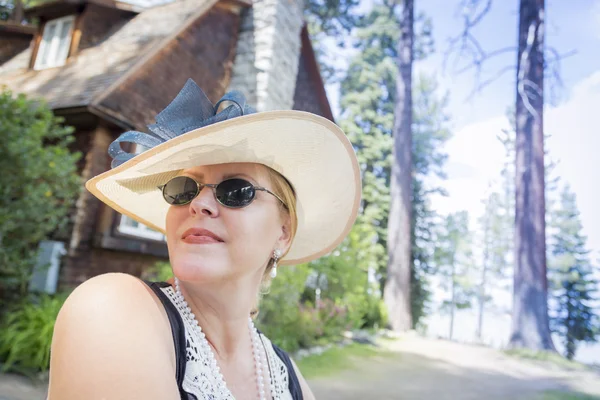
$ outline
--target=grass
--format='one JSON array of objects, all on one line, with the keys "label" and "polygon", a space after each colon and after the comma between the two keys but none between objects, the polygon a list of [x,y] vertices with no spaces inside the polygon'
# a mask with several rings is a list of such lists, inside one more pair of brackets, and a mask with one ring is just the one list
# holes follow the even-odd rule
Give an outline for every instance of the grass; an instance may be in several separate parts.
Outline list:
[{"label": "grass", "polygon": [[356,361],[381,356],[385,356],[390,353],[369,345],[353,343],[343,347],[333,347],[318,355],[313,355],[305,357],[296,362],[305,379],[328,376],[347,369],[352,368],[356,365]]},{"label": "grass", "polygon": [[558,391],[546,391],[540,396],[535,398],[535,400],[600,400],[600,397],[577,393],[569,393]]},{"label": "grass", "polygon": [[509,350],[505,350],[505,354],[522,359],[538,361],[541,361],[552,365],[571,370],[585,370],[590,368],[584,364],[569,360],[557,353],[544,351],[536,351],[525,349],[511,349]]}]

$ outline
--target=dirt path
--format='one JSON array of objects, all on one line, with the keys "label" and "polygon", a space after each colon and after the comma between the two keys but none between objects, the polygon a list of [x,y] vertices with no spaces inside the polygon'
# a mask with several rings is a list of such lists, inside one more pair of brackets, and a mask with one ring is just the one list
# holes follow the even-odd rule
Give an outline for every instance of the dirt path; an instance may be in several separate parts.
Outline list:
[{"label": "dirt path", "polygon": [[546,364],[518,360],[492,349],[413,337],[408,337],[387,345],[394,354],[358,362],[355,368],[340,373],[335,376],[321,379],[313,379],[309,383],[317,399],[337,400],[342,399],[347,400],[362,399],[443,400],[447,399],[528,400],[535,399],[539,393],[548,390],[561,390],[600,396],[600,373],[588,371],[570,371]]},{"label": "dirt path", "polygon": [[46,398],[47,386],[46,382],[41,381],[35,382],[28,378],[12,374],[0,374],[0,400],[43,400]]},{"label": "dirt path", "polygon": [[[386,400],[390,399],[413,400],[535,400],[538,393],[548,390],[561,390],[600,396],[600,373],[580,370],[569,371],[551,365],[519,360],[492,349],[413,337],[408,337],[390,343],[385,346],[392,352],[384,356],[363,360],[357,360],[355,368],[344,371],[334,376],[308,381],[318,400],[363,400],[367,399]],[[0,400],[43,400],[45,396],[45,386],[34,387],[28,379],[15,376],[0,374]]]}]

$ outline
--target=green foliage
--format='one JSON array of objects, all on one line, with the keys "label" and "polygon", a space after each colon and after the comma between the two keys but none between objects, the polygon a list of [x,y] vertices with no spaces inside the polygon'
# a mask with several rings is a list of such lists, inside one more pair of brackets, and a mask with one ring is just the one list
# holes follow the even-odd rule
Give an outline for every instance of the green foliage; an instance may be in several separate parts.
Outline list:
[{"label": "green foliage", "polygon": [[[342,117],[340,123],[355,148],[361,169],[363,184],[362,212],[358,219],[357,224],[373,227],[376,237],[373,247],[377,256],[376,270],[383,285],[387,266],[387,232],[390,198],[389,190],[393,140],[394,106],[396,98],[397,58],[397,45],[400,34],[398,13],[399,7],[391,3],[376,3],[356,30],[354,47],[357,53],[351,60],[345,76],[341,83],[341,99]],[[444,178],[443,168],[446,158],[441,148],[451,135],[447,127],[448,118],[446,114],[447,97],[437,98],[438,86],[433,78],[421,76],[413,87],[413,159],[415,172],[413,182],[413,232],[412,236],[414,264],[412,274],[412,302],[413,322],[418,325],[420,317],[424,315],[429,294],[427,279],[433,254],[432,231],[435,221],[435,214],[430,205],[429,199],[432,194],[443,192],[440,188],[427,183],[429,177]],[[417,41],[423,57],[431,50],[425,37],[430,34],[430,24],[427,28],[417,29]],[[420,20],[427,21],[423,16]]]},{"label": "green foliage", "polygon": [[449,118],[446,113],[448,102],[447,95],[439,99],[436,95],[438,88],[436,80],[426,76],[420,76],[414,87],[413,120],[413,159],[414,171],[412,185],[412,240],[413,270],[411,276],[411,309],[415,328],[419,325],[421,318],[425,316],[430,295],[427,276],[432,273],[435,255],[435,234],[438,216],[432,208],[430,198],[435,193],[446,195],[445,191],[439,186],[432,184],[431,176],[435,177],[439,180],[447,178],[443,169],[448,155],[442,151],[444,145],[451,136],[448,126]]},{"label": "green foliage", "polygon": [[312,34],[321,32],[328,36],[335,37],[339,37],[350,32],[360,21],[360,16],[351,12],[359,5],[359,0],[308,0],[305,5],[305,13]]},{"label": "green foliage", "polygon": [[145,271],[144,271],[142,275],[142,279],[150,281],[159,282],[163,282],[173,277],[173,273],[172,268],[169,262],[157,262],[152,266]]},{"label": "green foliage", "polygon": [[361,328],[372,328],[376,329],[381,328],[387,326],[388,322],[388,311],[383,300],[375,296],[368,296],[365,305],[365,312],[363,316],[363,323]]},{"label": "green foliage", "polygon": [[45,294],[30,297],[21,301],[20,305],[11,307],[10,313],[6,313],[0,323],[0,357],[3,361],[2,372],[13,371],[24,373],[33,373],[39,371],[47,371],[49,367],[50,351],[55,321],[61,308],[69,293],[64,293],[50,296]]},{"label": "green foliage", "polygon": [[590,395],[581,393],[572,393],[560,391],[547,391],[542,394],[534,398],[534,400],[600,400],[599,396]]},{"label": "green foliage", "polygon": [[286,350],[290,351],[340,339],[345,330],[385,325],[386,314],[380,310],[381,300],[374,284],[369,282],[367,269],[376,262],[377,249],[372,246],[375,236],[373,229],[365,225],[357,224],[344,241],[333,253],[305,265],[281,268],[276,279],[272,282],[269,292],[263,296],[259,308],[258,324],[271,340]]},{"label": "green foliage", "polygon": [[591,265],[585,245],[586,239],[582,232],[582,227],[575,196],[566,185],[561,195],[560,207],[552,212],[551,225],[553,232],[550,250],[550,286],[552,296],[550,300],[550,319],[552,331],[562,338],[565,348],[565,355],[569,360],[574,357],[578,342],[595,342],[600,332],[600,318],[592,304],[598,299],[595,295],[598,290],[598,282],[594,277],[594,271],[595,267]]},{"label": "green foliage", "polygon": [[469,229],[469,216],[467,210],[447,215],[439,229],[434,253],[436,265],[436,274],[442,277],[442,288],[450,293],[450,298],[444,301],[443,308],[447,309],[451,315],[450,337],[452,337],[454,313],[456,309],[470,308],[475,289],[471,274],[473,266],[471,233]]},{"label": "green foliage", "polygon": [[26,295],[28,282],[36,260],[36,250],[39,242],[59,233],[69,224],[68,214],[82,185],[75,164],[81,155],[69,152],[68,145],[73,142],[72,128],[62,126],[62,120],[55,117],[47,106],[22,95],[15,96],[9,91],[0,93],[0,131],[2,143],[0,147],[0,246],[0,310],[4,310],[8,303],[18,301]]},{"label": "green foliage", "polygon": [[354,13],[353,12],[360,2],[357,0],[309,0],[305,2],[305,10],[304,15],[307,22],[308,29],[318,62],[319,62],[321,75],[326,83],[334,82],[340,73],[340,69],[336,64],[338,60],[331,53],[331,46],[326,45],[335,42],[337,48],[344,48],[346,44],[344,40],[348,35],[361,21],[361,16]]},{"label": "green foliage", "polygon": [[372,246],[376,239],[376,235],[372,226],[361,224],[356,224],[341,245],[331,254],[314,261],[309,264],[312,271],[304,298],[315,302],[316,290],[321,288],[321,298],[333,300],[338,305],[347,307],[351,328],[359,328],[364,325],[364,317],[367,312],[367,304],[370,297],[379,298],[374,281],[369,283],[369,268],[374,271],[381,248]]},{"label": "green foliage", "polygon": [[309,271],[305,266],[290,266],[279,268],[277,278],[273,280],[268,293],[264,295],[260,302],[257,326],[262,331],[275,343],[286,351],[294,351],[303,346],[311,346],[317,335],[316,321],[310,311],[300,307],[300,300]]}]

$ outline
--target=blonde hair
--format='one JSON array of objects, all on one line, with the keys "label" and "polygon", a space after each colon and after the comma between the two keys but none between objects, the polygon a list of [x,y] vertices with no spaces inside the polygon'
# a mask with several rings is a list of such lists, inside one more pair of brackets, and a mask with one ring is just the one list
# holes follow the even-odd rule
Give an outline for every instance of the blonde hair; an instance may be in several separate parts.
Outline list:
[{"label": "blonde hair", "polygon": [[[283,200],[284,204],[278,202],[282,219],[290,219],[290,244],[296,235],[298,224],[296,196],[293,187],[285,177],[278,172],[269,167],[266,167],[269,179],[272,187],[271,190]],[[258,297],[256,302],[256,306],[251,310],[251,316],[255,319],[258,315],[258,304],[262,296],[268,294],[271,282],[270,274],[275,260],[271,257],[264,272]],[[283,258],[287,255],[288,250],[280,257]]]}]

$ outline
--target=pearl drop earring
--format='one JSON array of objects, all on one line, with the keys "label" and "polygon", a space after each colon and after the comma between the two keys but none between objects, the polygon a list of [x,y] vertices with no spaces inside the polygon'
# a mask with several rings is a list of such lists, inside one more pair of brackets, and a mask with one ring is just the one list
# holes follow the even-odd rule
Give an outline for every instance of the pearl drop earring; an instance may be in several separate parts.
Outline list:
[{"label": "pearl drop earring", "polygon": [[281,257],[281,250],[277,249],[275,249],[273,253],[273,266],[271,270],[270,275],[271,278],[275,278],[277,275],[277,263],[278,261]]}]

